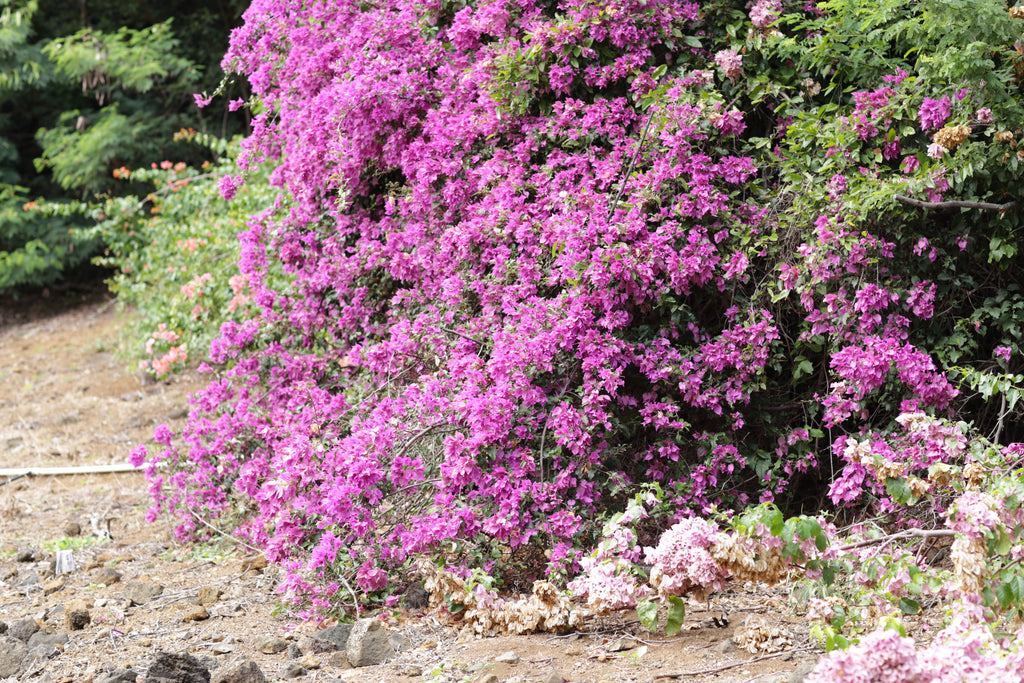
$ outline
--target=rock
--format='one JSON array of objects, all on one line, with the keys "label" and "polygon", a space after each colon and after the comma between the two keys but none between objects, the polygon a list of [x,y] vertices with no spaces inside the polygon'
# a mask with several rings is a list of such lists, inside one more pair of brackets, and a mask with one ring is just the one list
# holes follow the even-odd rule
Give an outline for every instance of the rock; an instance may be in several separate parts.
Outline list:
[{"label": "rock", "polygon": [[787,680],[788,683],[803,683],[804,680],[816,666],[816,662],[803,662],[794,669]]},{"label": "rock", "polygon": [[402,600],[406,607],[412,609],[421,609],[426,608],[429,604],[429,594],[420,583],[415,583],[408,586],[403,596]]},{"label": "rock", "polygon": [[72,537],[81,535],[82,526],[76,521],[70,520],[63,525],[62,530],[65,536]]},{"label": "rock", "polygon": [[215,643],[211,646],[211,650],[216,654],[227,654],[233,652],[237,649],[236,645],[230,643],[218,642],[220,643]]},{"label": "rock", "polygon": [[322,630],[316,633],[313,637],[333,643],[338,651],[345,651],[347,647],[347,643],[353,627],[351,624],[340,624]]},{"label": "rock", "polygon": [[494,661],[498,663],[503,663],[511,665],[518,664],[521,658],[515,651],[508,651],[496,657]]},{"label": "rock", "polygon": [[60,578],[45,582],[43,585],[43,593],[45,597],[61,590],[65,587],[66,581],[64,578]]},{"label": "rock", "polygon": [[566,656],[573,657],[582,655],[584,651],[579,645],[574,645],[566,648],[565,653]]},{"label": "rock", "polygon": [[631,638],[624,637],[615,640],[608,645],[606,649],[609,652],[619,652],[631,650],[637,647],[637,641]]},{"label": "rock", "polygon": [[288,648],[288,642],[279,637],[267,634],[263,634],[255,637],[252,645],[255,650],[264,654],[275,654],[284,651]]},{"label": "rock", "polygon": [[151,581],[136,581],[125,584],[123,593],[125,598],[133,605],[143,605],[153,600],[163,593],[164,587]]},{"label": "rock", "polygon": [[0,636],[0,678],[5,678],[18,675],[22,671],[29,648],[23,640],[9,636]]},{"label": "rock", "polygon": [[221,589],[211,586],[204,586],[199,589],[197,600],[197,603],[202,606],[211,606],[217,603],[223,593]]},{"label": "rock", "polygon": [[147,675],[142,683],[209,683],[211,677],[209,671],[192,655],[181,653],[158,652],[154,661],[150,665]]},{"label": "rock", "polygon": [[726,638],[717,645],[716,648],[717,652],[724,654],[728,654],[732,653],[736,651],[736,646],[734,640],[731,638]]},{"label": "rock", "polygon": [[315,655],[305,655],[297,661],[301,666],[308,670],[318,670],[321,666],[321,662]]},{"label": "rock", "polygon": [[14,562],[25,563],[42,560],[44,557],[43,553],[36,549],[31,547],[22,547],[15,552]]},{"label": "rock", "polygon": [[408,637],[400,633],[394,633],[389,636],[388,640],[392,647],[397,652],[411,651],[413,648],[413,643]]},{"label": "rock", "polygon": [[400,668],[400,674],[407,677],[417,678],[423,675],[423,667],[413,664],[406,664]]},{"label": "rock", "polygon": [[200,656],[198,661],[211,672],[221,666],[221,661],[212,656],[208,655],[205,655],[201,657]]},{"label": "rock", "polygon": [[139,674],[134,669],[128,668],[123,668],[104,675],[97,679],[95,683],[136,683]]},{"label": "rock", "polygon": [[279,672],[279,676],[284,679],[289,679],[298,678],[304,676],[309,672],[296,662],[292,661],[284,665]]},{"label": "rock", "polygon": [[206,609],[206,608],[201,605],[189,610],[182,618],[182,622],[193,622],[205,620],[209,618],[209,614]]},{"label": "rock", "polygon": [[19,575],[18,587],[30,586],[35,585],[39,583],[39,575],[35,572],[28,572],[23,575]]},{"label": "rock", "polygon": [[288,647],[287,657],[290,659],[297,659],[302,656],[302,652],[298,645],[294,643],[290,643]]},{"label": "rock", "polygon": [[91,615],[86,602],[80,599],[70,601],[65,607],[64,624],[66,629],[70,631],[82,630],[91,623]]},{"label": "rock", "polygon": [[248,659],[228,666],[222,667],[215,672],[211,679],[211,683],[267,683],[267,679],[262,671],[254,661]]},{"label": "rock", "polygon": [[565,683],[565,679],[556,671],[552,671],[545,677],[542,680],[543,683]]},{"label": "rock", "polygon": [[473,683],[499,683],[500,679],[496,675],[492,673],[487,673],[475,679]]},{"label": "rock", "polygon": [[382,663],[395,654],[394,650],[390,643],[386,632],[382,629],[380,620],[376,618],[364,618],[355,623],[349,636],[346,648],[348,660],[354,667],[372,666]]},{"label": "rock", "polygon": [[325,664],[331,667],[339,669],[348,669],[353,668],[351,664],[348,660],[347,653],[342,651],[328,653],[322,657]]},{"label": "rock", "polygon": [[335,651],[339,649],[333,642],[313,636],[304,635],[299,638],[297,645],[298,649],[302,655],[316,654],[321,654]]},{"label": "rock", "polygon": [[120,581],[122,577],[122,574],[111,567],[101,566],[93,572],[91,579],[93,583],[101,585],[109,586]]},{"label": "rock", "polygon": [[30,651],[40,646],[63,648],[70,640],[68,634],[64,633],[50,634],[42,631],[38,631],[29,638],[27,645]]},{"label": "rock", "polygon": [[41,629],[34,619],[22,619],[12,623],[7,631],[7,635],[26,643],[32,635]]},{"label": "rock", "polygon": [[241,572],[255,571],[260,572],[268,566],[268,562],[264,554],[243,559],[241,566]]}]

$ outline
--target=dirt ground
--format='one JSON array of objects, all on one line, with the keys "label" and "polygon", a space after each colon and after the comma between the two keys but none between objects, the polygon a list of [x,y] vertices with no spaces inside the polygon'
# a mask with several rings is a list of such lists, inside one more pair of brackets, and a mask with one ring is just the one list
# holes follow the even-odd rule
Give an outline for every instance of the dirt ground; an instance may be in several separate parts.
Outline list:
[{"label": "dirt ground", "polygon": [[[276,569],[247,570],[252,551],[224,542],[191,547],[173,542],[168,520],[146,523],[147,485],[141,473],[0,477],[0,620],[14,631],[33,621],[45,632],[68,635],[67,642],[32,651],[15,680],[92,682],[114,668],[131,667],[143,675],[157,652],[185,652],[222,666],[247,656],[257,662],[269,681],[280,680],[290,657],[288,650],[268,655],[253,649],[258,636],[276,636],[291,643],[323,626],[299,621],[278,603]],[[787,682],[820,656],[808,643],[805,624],[792,608],[787,594],[748,584],[717,598],[708,613],[703,606],[691,607],[682,633],[674,638],[653,635],[639,628],[634,615],[588,624],[587,632],[562,636],[546,634],[459,641],[457,625],[443,623],[436,615],[398,611],[387,625],[403,648],[391,662],[371,667],[343,668],[322,657],[295,658],[307,671],[300,681],[494,681],[550,681],[554,671],[565,681],[605,681]],[[125,316],[105,294],[95,292],[67,301],[34,300],[0,303],[0,468],[77,466],[124,463],[133,445],[147,440],[158,423],[179,427],[185,419],[189,393],[201,387],[201,377],[187,374],[165,383],[146,383],[113,354]],[[731,638],[751,614],[791,633],[792,644],[783,652],[754,654],[731,648]],[[163,592],[146,604],[135,605],[125,597],[130,585],[157,583]],[[71,550],[75,570],[54,576],[53,561],[61,550]],[[215,588],[213,603],[200,609],[196,601],[203,587]],[[509,650],[520,655],[516,664],[495,661]],[[725,628],[711,622],[724,611],[730,615]],[[85,609],[89,623],[70,623]]]}]

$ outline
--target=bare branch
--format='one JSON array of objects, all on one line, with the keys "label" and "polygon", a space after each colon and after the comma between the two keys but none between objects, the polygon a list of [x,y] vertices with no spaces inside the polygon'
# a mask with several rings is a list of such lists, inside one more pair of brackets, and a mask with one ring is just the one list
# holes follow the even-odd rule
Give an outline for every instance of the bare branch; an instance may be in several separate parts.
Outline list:
[{"label": "bare branch", "polygon": [[949,537],[954,536],[956,532],[951,529],[939,529],[931,530],[914,528],[902,531],[892,534],[849,544],[839,547],[837,550],[841,552],[871,545],[885,543],[898,540],[913,538],[926,538]]},{"label": "bare branch", "polygon": [[932,209],[961,208],[985,210],[1004,212],[1016,206],[1017,202],[1009,202],[1002,204],[998,204],[986,202],[955,200],[933,202],[918,200],[902,195],[894,195],[894,199],[901,203],[919,208]]}]

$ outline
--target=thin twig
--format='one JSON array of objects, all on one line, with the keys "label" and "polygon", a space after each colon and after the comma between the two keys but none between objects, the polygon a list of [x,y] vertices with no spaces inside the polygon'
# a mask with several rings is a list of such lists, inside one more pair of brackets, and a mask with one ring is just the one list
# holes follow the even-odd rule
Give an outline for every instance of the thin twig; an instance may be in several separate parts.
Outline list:
[{"label": "thin twig", "polygon": [[836,549],[841,552],[871,545],[883,543],[910,538],[926,538],[949,537],[954,536],[956,532],[950,529],[938,529],[932,530],[912,529],[908,529],[903,531],[873,539],[869,539],[842,546]]},{"label": "thin twig", "polygon": [[1001,204],[985,202],[958,200],[954,200],[933,202],[914,199],[903,195],[894,195],[894,199],[901,203],[919,208],[932,209],[961,208],[985,210],[1004,212],[1016,206],[1017,202],[1013,201]]},{"label": "thin twig", "polygon": [[338,577],[349,592],[353,600],[353,604],[356,612],[356,618],[359,619],[361,613],[358,599],[354,591],[344,576],[344,575],[339,574]]},{"label": "thin twig", "polygon": [[247,543],[241,539],[230,534],[214,526],[201,517],[195,510],[189,508],[189,511],[197,521],[219,534],[255,552],[260,553],[262,550]]},{"label": "thin twig", "polygon": [[625,186],[644,145],[654,113],[653,109],[648,115],[638,146],[631,159],[628,167],[621,182],[616,196],[609,208],[608,221],[610,222],[616,208],[624,192]]},{"label": "thin twig", "polygon": [[649,679],[647,683],[652,683],[657,680],[665,678],[676,679],[680,678],[713,674],[730,669],[776,658],[788,655],[817,650],[818,648],[810,647],[775,653],[759,657],[749,660],[741,660],[725,665],[713,668],[697,671],[666,674],[657,674],[653,678]]}]

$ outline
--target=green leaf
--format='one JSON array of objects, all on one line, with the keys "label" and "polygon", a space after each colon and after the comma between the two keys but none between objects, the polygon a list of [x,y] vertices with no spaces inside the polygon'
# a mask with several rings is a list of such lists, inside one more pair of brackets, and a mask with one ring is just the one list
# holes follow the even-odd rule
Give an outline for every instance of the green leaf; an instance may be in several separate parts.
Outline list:
[{"label": "green leaf", "polygon": [[638,604],[636,610],[641,624],[647,629],[651,631],[656,631],[658,626],[658,608],[657,604],[648,600],[644,600]]},{"label": "green leaf", "polygon": [[899,601],[898,606],[901,612],[908,615],[917,614],[922,610],[918,602],[907,597],[902,597]]},{"label": "green leaf", "polygon": [[669,596],[668,601],[669,601],[668,616],[666,626],[666,634],[671,636],[677,634],[681,629],[685,616],[685,604],[681,597],[675,596]]}]

